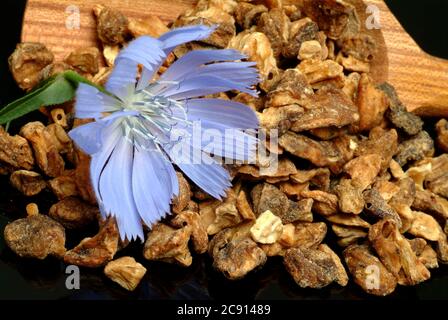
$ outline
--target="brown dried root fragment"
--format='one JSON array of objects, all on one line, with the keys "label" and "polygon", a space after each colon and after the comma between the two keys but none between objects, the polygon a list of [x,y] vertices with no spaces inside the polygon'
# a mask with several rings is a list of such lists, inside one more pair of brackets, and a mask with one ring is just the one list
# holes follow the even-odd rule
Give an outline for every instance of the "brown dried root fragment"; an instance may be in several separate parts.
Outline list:
[{"label": "brown dried root fragment", "polygon": [[64,262],[68,264],[72,264],[85,267],[96,268],[104,265],[108,262],[112,260],[118,249],[119,239],[119,234],[116,222],[114,218],[108,218],[94,237],[90,238],[89,237],[84,239],[74,248],[66,252],[64,258]]},{"label": "brown dried root fragment", "polygon": [[360,33],[358,34],[343,38],[338,41],[338,45],[340,48],[342,53],[346,56],[351,56],[361,61],[366,62],[370,62],[373,58],[376,52],[377,48],[375,41],[372,37],[366,34]]},{"label": "brown dried root fragment", "polygon": [[445,119],[441,119],[441,120],[437,122],[436,127],[437,135],[437,145],[442,151],[447,152],[448,152],[448,121]]},{"label": "brown dried root fragment", "polygon": [[390,107],[386,114],[387,117],[396,128],[400,129],[404,132],[409,135],[416,135],[421,131],[423,126],[423,122],[420,117],[412,113],[408,112],[406,108],[399,99],[394,87],[388,83],[384,83],[377,87],[384,92],[385,92],[388,97],[390,103]]},{"label": "brown dried root fragment", "polygon": [[369,73],[370,71],[370,66],[369,62],[365,62],[358,59],[350,55],[346,57],[341,53],[339,53],[336,58],[336,62],[343,66],[346,71],[365,73]]},{"label": "brown dried root fragment", "polygon": [[176,172],[177,177],[179,185],[179,192],[178,196],[173,199],[172,204],[172,211],[177,214],[183,211],[186,207],[191,199],[192,194],[189,183],[188,182],[185,178],[180,172]]},{"label": "brown dried root fragment", "polygon": [[349,74],[349,75],[345,77],[344,86],[342,90],[352,101],[356,101],[356,99],[358,88],[359,83],[361,76],[358,72],[353,72]]},{"label": "brown dried root fragment", "polygon": [[82,74],[86,73],[92,75],[96,74],[99,70],[99,59],[100,53],[97,47],[89,47],[85,48],[81,48],[74,51],[69,54],[63,61],[74,68],[74,69]]},{"label": "brown dried root fragment", "polygon": [[130,18],[129,19],[128,29],[130,34],[135,38],[146,35],[156,38],[160,37],[165,32],[169,31],[169,29],[161,19],[157,16],[149,14],[150,15],[145,15],[145,20],[141,20]]},{"label": "brown dried root fragment", "polygon": [[441,236],[443,235],[443,231],[437,221],[431,216],[423,212],[413,211],[413,215],[414,217],[413,222],[411,227],[408,231],[408,233],[416,237],[420,237],[430,241],[438,241]]},{"label": "brown dried root fragment", "polygon": [[10,182],[12,186],[26,196],[34,196],[38,194],[46,188],[46,183],[42,176],[38,173],[32,171],[20,170],[12,173],[10,177]]},{"label": "brown dried root fragment", "polygon": [[4,239],[9,248],[21,257],[30,258],[44,259],[48,256],[62,257],[66,251],[65,246],[65,230],[59,223],[44,215],[38,214],[32,214],[26,218],[15,220],[6,226],[4,232]]},{"label": "brown dried root fragment", "polygon": [[13,53],[9,58],[9,67],[12,74],[19,87],[24,90],[29,90],[36,86],[41,81],[42,77],[41,71],[48,65],[52,63],[54,59],[53,53],[46,48],[46,46],[40,43],[19,43]]},{"label": "brown dried root fragment", "polygon": [[299,132],[312,129],[329,127],[333,126],[339,128],[359,121],[359,115],[356,107],[353,103],[341,90],[330,89],[328,90],[319,90],[312,98],[313,107],[305,111],[305,113],[292,123],[291,130],[295,132]]},{"label": "brown dried root fragment", "polygon": [[62,175],[49,181],[49,186],[51,190],[56,196],[60,200],[68,197],[75,196],[79,195],[77,184],[75,180],[76,179],[75,175],[76,171],[74,170],[66,170]]},{"label": "brown dried root fragment", "polygon": [[96,206],[92,206],[75,197],[69,197],[62,200],[55,204],[51,207],[49,212],[49,216],[63,225],[66,229],[75,229],[84,227],[94,222],[99,215],[99,211]]},{"label": "brown dried root fragment", "polygon": [[280,217],[286,214],[289,208],[289,201],[286,195],[282,192],[276,187],[272,185],[267,183],[262,183],[264,184],[259,184],[254,187],[251,192],[251,195],[253,206],[254,211],[257,216],[269,210],[274,214]]},{"label": "brown dried root fragment", "polygon": [[196,6],[198,9],[203,10],[207,9],[211,7],[215,7],[226,12],[230,14],[235,14],[239,3],[239,1],[235,0],[199,0]]},{"label": "brown dried root fragment", "polygon": [[412,208],[432,215],[439,219],[444,220],[448,219],[448,201],[445,199],[427,190],[417,190],[415,195],[415,199],[412,204]]},{"label": "brown dried root fragment", "polygon": [[373,189],[366,190],[363,194],[365,203],[365,210],[373,216],[380,219],[390,219],[394,220],[398,227],[401,228],[402,226],[402,222],[400,217],[397,213],[381,196],[377,189],[373,188]]},{"label": "brown dried root fragment", "polygon": [[249,238],[249,230],[252,224],[249,224],[238,228],[230,229],[226,229],[217,234],[210,243],[209,248],[209,252],[213,259],[213,265],[216,269],[224,274],[228,278],[232,280],[236,280],[241,278],[251,271],[263,265],[267,259],[266,255],[253,240]]},{"label": "brown dried root fragment", "polygon": [[259,18],[262,13],[268,12],[268,9],[263,5],[255,5],[250,3],[242,2],[238,2],[237,7],[235,11],[235,19],[237,24],[243,29],[250,29],[251,26],[257,24]]},{"label": "brown dried root fragment", "polygon": [[310,84],[317,84],[326,81],[338,79],[344,79],[343,71],[343,67],[339,64],[332,60],[327,60],[323,61],[319,60],[303,60],[296,68],[303,73]]},{"label": "brown dried root fragment", "polygon": [[259,216],[250,230],[251,235],[252,239],[258,243],[265,244],[272,244],[278,241],[282,235],[283,229],[282,221],[278,216],[274,215],[271,211],[268,210],[259,215]]},{"label": "brown dried root fragment", "polygon": [[94,192],[90,177],[90,157],[79,149],[76,149],[76,167],[74,177],[75,175],[75,181],[79,195],[83,200],[91,204],[96,204],[96,196]]},{"label": "brown dried root fragment", "polygon": [[266,108],[287,106],[294,105],[303,105],[307,101],[308,101],[313,94],[313,89],[309,86],[306,78],[298,69],[287,69],[281,76],[278,83],[275,85],[267,95],[267,100],[265,106]]},{"label": "brown dried root fragment", "polygon": [[335,234],[339,238],[338,243],[341,247],[346,247],[357,242],[361,239],[363,239],[367,237],[367,232],[361,228],[351,227],[346,227],[333,224],[332,229]]},{"label": "brown dried root fragment", "polygon": [[297,58],[299,54],[301,47],[304,42],[315,40],[317,39],[319,29],[316,23],[309,18],[305,18],[295,21],[290,24],[289,37],[288,43],[284,46],[283,51],[283,55],[287,58]]},{"label": "brown dried root fragment", "polygon": [[371,227],[369,234],[369,240],[376,251],[380,259],[386,267],[397,279],[400,285],[415,285],[430,278],[430,273],[424,265],[419,261],[406,238],[399,232],[396,222],[387,219],[379,222]]},{"label": "brown dried root fragment", "polygon": [[324,191],[328,191],[330,186],[330,172],[328,168],[318,168],[320,169],[304,170],[299,170],[294,174],[290,177],[292,181],[301,184],[308,183],[312,186]]},{"label": "brown dried root fragment", "polygon": [[270,41],[273,52],[275,58],[279,59],[282,53],[284,45],[288,42],[289,38],[289,33],[290,21],[288,17],[282,9],[276,9],[271,10],[267,12],[262,13],[258,18],[257,25],[257,31],[264,33]]},{"label": "brown dried root fragment", "polygon": [[180,228],[187,226],[191,229],[191,238],[193,246],[194,251],[199,254],[205,253],[207,251],[209,242],[207,231],[203,224],[201,222],[201,218],[199,214],[195,212],[189,211],[183,211],[177,215],[171,220],[170,224],[175,227]]},{"label": "brown dried root fragment", "polygon": [[6,167],[21,168],[28,170],[32,170],[34,163],[33,153],[26,139],[22,137],[18,136],[10,136],[0,125],[0,164],[6,164],[5,168]]},{"label": "brown dried root fragment", "polygon": [[239,213],[244,220],[255,220],[256,218],[255,214],[248,199],[247,194],[244,190],[241,190],[238,195],[236,203],[236,206]]},{"label": "brown dried root fragment", "polygon": [[353,278],[354,282],[362,288],[366,292],[378,296],[386,296],[390,294],[396,289],[397,281],[393,274],[389,272],[380,260],[375,256],[373,254],[367,245],[352,245],[343,251],[343,255],[347,266]]},{"label": "brown dried root fragment", "polygon": [[445,233],[439,239],[437,242],[437,246],[436,247],[438,259],[440,263],[444,264],[448,264],[448,239]]},{"label": "brown dried root fragment", "polygon": [[201,24],[206,25],[218,25],[218,26],[214,33],[208,38],[200,41],[202,42],[219,48],[226,48],[230,41],[235,39],[236,30],[235,23],[233,16],[216,6],[211,6],[206,9],[197,8],[188,11],[183,15],[182,15],[174,22],[173,27],[178,27]]},{"label": "brown dried root fragment", "polygon": [[279,137],[279,142],[280,146],[290,153],[300,158],[306,159],[308,160],[318,167],[329,167],[334,172],[339,172],[344,164],[353,157],[353,151],[354,151],[352,138],[348,136],[337,138],[331,141],[317,141],[290,131]]},{"label": "brown dried root fragment", "polygon": [[113,281],[119,284],[120,286],[129,291],[134,291],[144,276],[147,270],[144,266],[139,263],[132,257],[128,257],[126,256],[112,261],[108,263],[105,267],[104,271],[105,275]]},{"label": "brown dried root fragment", "polygon": [[434,153],[434,142],[430,136],[426,131],[422,131],[414,137],[410,139],[405,141],[399,145],[397,154],[395,160],[402,166],[406,165],[410,161],[417,161],[421,160],[425,157],[432,157]]},{"label": "brown dried root fragment", "polygon": [[242,222],[242,218],[238,211],[236,205],[237,197],[234,190],[230,189],[227,194],[227,198],[223,202],[218,205],[214,211],[215,213],[215,218],[213,222],[208,226],[207,231],[208,235],[213,235],[217,233],[225,228],[234,226]]},{"label": "brown dried root fragment", "polygon": [[188,248],[188,244],[191,234],[191,228],[187,226],[180,229],[175,229],[162,223],[158,223],[152,227],[151,231],[148,233],[143,252],[144,257],[149,260],[158,260],[170,263],[176,263],[182,266],[187,267],[191,265],[192,261],[192,257]]},{"label": "brown dried root fragment", "polygon": [[361,142],[355,152],[355,155],[358,156],[372,154],[376,154],[380,155],[382,159],[381,164],[381,171],[385,171],[389,166],[391,162],[393,156],[396,154],[398,146],[398,135],[396,129],[385,130],[380,127],[376,127],[370,131],[369,135],[369,139]]},{"label": "brown dried root fragment", "polygon": [[283,180],[289,180],[289,177],[298,172],[293,162],[287,158],[279,158],[278,161],[277,166],[271,170],[262,167],[258,168],[252,165],[243,165],[238,169],[238,173],[243,174],[249,175],[255,178],[259,178],[267,181],[271,179],[278,180],[276,179]]},{"label": "brown dried root fragment", "polygon": [[237,36],[230,40],[228,47],[232,49],[235,49],[240,51],[248,56],[249,60],[256,62],[261,78],[261,87],[265,90],[271,88],[269,81],[279,76],[279,72],[272,48],[269,39],[262,32],[251,32],[247,30],[238,34]]},{"label": "brown dried root fragment", "polygon": [[316,40],[310,40],[302,43],[298,54],[298,58],[301,60],[314,59],[322,59],[323,55],[323,49],[320,43]]},{"label": "brown dried root fragment", "polygon": [[432,248],[424,239],[420,238],[414,238],[416,239],[408,240],[410,244],[412,249],[416,255],[417,257],[428,269],[437,268],[439,267],[437,257],[437,253]]},{"label": "brown dried root fragment", "polygon": [[364,73],[361,76],[359,83],[356,102],[357,104],[360,117],[359,123],[357,127],[358,131],[367,131],[379,125],[383,119],[384,114],[390,105],[387,97],[384,92],[376,88],[373,82],[368,75]]},{"label": "brown dried root fragment", "polygon": [[65,164],[63,159],[59,153],[58,147],[56,144],[54,136],[51,135],[42,123],[38,122],[29,122],[20,131],[20,135],[27,139],[31,144],[33,148],[37,163],[42,171],[47,175],[51,177],[57,177],[63,174]]},{"label": "brown dried root fragment", "polygon": [[305,14],[318,24],[320,30],[323,30],[329,38],[337,40],[342,36],[348,25],[350,16],[355,9],[352,5],[348,4],[341,0],[320,0],[318,6],[314,0],[304,0],[303,3],[302,9]]},{"label": "brown dried root fragment", "polygon": [[280,242],[287,247],[313,248],[317,248],[321,243],[324,239],[327,233],[327,227],[325,223],[321,222],[315,223],[299,223],[295,224],[294,231],[290,240],[285,243],[285,239],[280,239]]},{"label": "brown dried root fragment", "polygon": [[64,110],[63,108],[55,108],[50,111],[51,118],[53,122],[57,124],[63,128],[67,128],[68,124],[67,115]]},{"label": "brown dried root fragment", "polygon": [[324,218],[332,223],[337,224],[343,226],[352,227],[356,227],[368,229],[371,227],[370,224],[357,215],[338,213]]},{"label": "brown dried root fragment", "polygon": [[378,175],[380,171],[381,161],[382,159],[380,155],[376,154],[368,154],[356,158],[347,163],[344,167],[344,172],[348,174],[351,178],[352,185],[359,189],[363,191],[369,187],[373,183],[375,179]]},{"label": "brown dried root fragment", "polygon": [[340,210],[345,213],[360,214],[364,208],[364,204],[365,205],[361,190],[353,185],[353,181],[348,179],[341,179],[339,183],[335,188],[335,191],[338,197],[338,205]]},{"label": "brown dried root fragment", "polygon": [[284,264],[287,270],[291,275],[299,286],[303,288],[322,288],[333,282],[337,282],[340,286],[345,286],[348,281],[348,277],[344,269],[340,260],[337,256],[330,248],[325,245],[320,245],[318,249],[293,248],[286,251],[284,258]]},{"label": "brown dried root fragment", "polygon": [[128,26],[129,22],[127,18],[119,11],[100,5],[96,5],[93,10],[97,18],[97,34],[99,39],[105,44],[111,45],[124,44],[128,36]]},{"label": "brown dried root fragment", "polygon": [[425,177],[425,184],[426,188],[430,190],[434,193],[444,197],[448,198],[448,154],[444,154],[436,158],[432,158],[429,162],[431,165],[431,170]]},{"label": "brown dried root fragment", "polygon": [[309,198],[314,200],[313,205],[313,211],[314,211],[323,216],[327,216],[335,214],[338,212],[338,197],[334,194],[318,190],[305,190],[301,192],[301,196],[305,198]]}]

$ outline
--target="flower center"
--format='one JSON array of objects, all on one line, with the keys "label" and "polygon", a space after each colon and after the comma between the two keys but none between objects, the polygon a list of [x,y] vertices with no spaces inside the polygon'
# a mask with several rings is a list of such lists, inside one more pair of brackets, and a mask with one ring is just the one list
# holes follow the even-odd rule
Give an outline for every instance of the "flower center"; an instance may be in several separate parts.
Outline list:
[{"label": "flower center", "polygon": [[139,115],[126,117],[123,122],[123,133],[126,139],[132,143],[136,147],[145,150],[154,150],[154,146],[159,151],[161,151],[160,146],[164,146],[173,143],[170,139],[170,132],[177,126],[187,127],[193,125],[188,119],[186,107],[183,102],[168,98],[160,95],[156,95],[151,92],[151,85],[145,89],[134,93],[132,101],[127,104],[127,110],[138,111]]}]

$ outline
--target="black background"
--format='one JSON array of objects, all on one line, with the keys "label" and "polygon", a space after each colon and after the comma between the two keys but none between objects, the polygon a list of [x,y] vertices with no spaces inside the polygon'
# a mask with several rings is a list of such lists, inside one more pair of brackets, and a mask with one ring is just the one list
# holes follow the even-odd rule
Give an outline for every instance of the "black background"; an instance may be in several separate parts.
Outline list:
[{"label": "black background", "polygon": [[[20,259],[5,247],[0,238],[0,299],[135,299],[245,299],[304,299],[308,300],[321,299],[329,300],[336,299],[377,299],[366,295],[351,283],[347,288],[332,286],[322,290],[304,290],[297,287],[284,270],[279,260],[273,259],[260,271],[238,282],[229,282],[211,269],[211,263],[207,257],[195,257],[193,267],[185,269],[169,265],[154,263],[145,263],[148,273],[135,293],[128,293],[106,279],[101,275],[101,271],[81,270],[81,291],[68,291],[65,287],[64,265],[55,260],[35,261]],[[386,1],[405,28],[426,52],[444,58],[448,58],[448,29],[446,25],[448,10],[448,1],[438,0],[412,1],[408,0],[391,0]],[[25,4],[25,0],[2,0],[0,10],[0,75],[1,79],[0,92],[0,107],[17,98],[22,94],[12,79],[8,69],[7,59],[20,39],[22,17]],[[389,299],[448,299],[448,268],[444,267],[433,272],[432,280],[416,287],[408,288],[400,287]],[[23,199],[0,181],[0,231],[7,222],[6,216],[13,217],[24,211]],[[45,210],[45,203],[41,204]]]}]

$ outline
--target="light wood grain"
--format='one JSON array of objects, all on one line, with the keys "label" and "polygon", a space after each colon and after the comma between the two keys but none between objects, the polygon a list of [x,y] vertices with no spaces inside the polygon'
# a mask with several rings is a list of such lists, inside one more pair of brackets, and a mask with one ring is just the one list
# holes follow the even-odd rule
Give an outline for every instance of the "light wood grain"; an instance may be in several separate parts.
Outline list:
[{"label": "light wood grain", "polygon": [[[388,81],[396,87],[400,97],[408,109],[424,115],[440,115],[448,117],[448,61],[430,56],[421,50],[415,42],[404,30],[382,0],[369,0],[364,3],[360,0],[348,0],[356,6],[364,26],[366,15],[366,4],[375,4],[380,10],[381,30],[364,30],[373,36],[379,44],[379,51],[373,63],[372,75],[377,82]],[[91,8],[96,4],[104,4],[120,10],[129,17],[144,19],[149,14],[157,15],[167,23],[173,21],[178,15],[194,5],[197,0],[50,0],[29,0],[25,14],[22,33],[22,41],[33,41],[45,43],[55,54],[57,59],[62,60],[65,55],[77,48],[97,44],[95,27],[96,23]],[[66,20],[69,15],[66,10],[69,5],[74,5],[80,8],[80,29],[68,30],[65,25]],[[284,2],[295,2],[290,0]]]}]

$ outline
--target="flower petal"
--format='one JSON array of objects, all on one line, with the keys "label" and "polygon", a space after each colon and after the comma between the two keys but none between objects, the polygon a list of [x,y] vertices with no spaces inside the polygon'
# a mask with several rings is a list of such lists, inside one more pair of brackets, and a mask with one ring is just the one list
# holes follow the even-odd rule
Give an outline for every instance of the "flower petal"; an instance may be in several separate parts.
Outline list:
[{"label": "flower petal", "polygon": [[102,131],[105,127],[103,125],[97,122],[91,122],[75,128],[71,130],[68,134],[70,137],[76,144],[79,147],[87,154],[92,155],[96,153],[101,149],[102,145]]},{"label": "flower petal", "polygon": [[177,152],[172,148],[166,150],[171,159],[196,185],[216,199],[221,199],[226,195],[226,191],[231,185],[231,178],[229,172],[209,156],[186,142],[179,142],[179,144],[185,144],[182,146],[178,145],[176,149],[189,150],[189,152]]},{"label": "flower petal", "polygon": [[137,91],[147,86],[155,73],[166,58],[166,56],[162,48],[162,43],[157,39],[147,36],[142,36],[130,42],[127,47],[122,50],[115,60],[115,65],[114,70],[106,85],[106,88],[117,95],[124,100],[129,93],[129,86],[134,86],[136,82],[137,72],[137,65],[140,64],[143,66],[143,70],[142,75],[137,87]]},{"label": "flower petal", "polygon": [[162,47],[167,56],[176,46],[193,41],[203,40],[207,38],[216,30],[217,26],[193,25],[195,26],[188,26],[174,29],[167,32],[159,37],[159,40],[163,43]]},{"label": "flower petal", "polygon": [[172,64],[163,74],[159,80],[166,80],[170,81],[179,80],[185,76],[197,71],[198,68],[203,65],[208,63],[220,61],[229,61],[240,60],[247,57],[237,50],[229,49],[225,49],[223,50],[197,50],[191,51],[186,54]]},{"label": "flower petal", "polygon": [[250,94],[257,97],[256,90],[238,82],[229,80],[212,75],[193,75],[193,76],[175,85],[170,86],[158,94],[162,95],[162,96],[177,100],[193,98],[228,91],[236,90]]},{"label": "flower petal", "polygon": [[142,225],[134,199],[132,191],[132,181],[134,149],[133,145],[123,138],[119,139],[101,175],[99,183],[100,189],[99,189],[105,210],[116,219],[120,234],[122,240],[134,240],[138,238],[144,241],[144,237]]},{"label": "flower petal", "polygon": [[116,111],[121,109],[120,105],[120,101],[108,95],[101,92],[96,88],[87,84],[80,83],[76,92],[75,115],[78,118],[82,119],[95,118],[99,118],[103,112],[111,112]]},{"label": "flower petal", "polygon": [[167,161],[164,155],[156,151],[140,150],[136,149],[134,157],[132,184],[134,199],[140,216],[146,225],[150,226],[166,216],[170,211],[170,205],[173,195],[177,195],[179,191],[177,176],[171,163]]},{"label": "flower petal", "polygon": [[259,127],[259,121],[257,115],[250,107],[241,103],[220,99],[208,99],[205,98],[201,99],[192,99],[185,101],[185,104],[187,112],[188,120],[193,121],[202,120],[206,120],[211,123],[214,123],[226,126],[230,128],[249,129],[254,129]]}]

